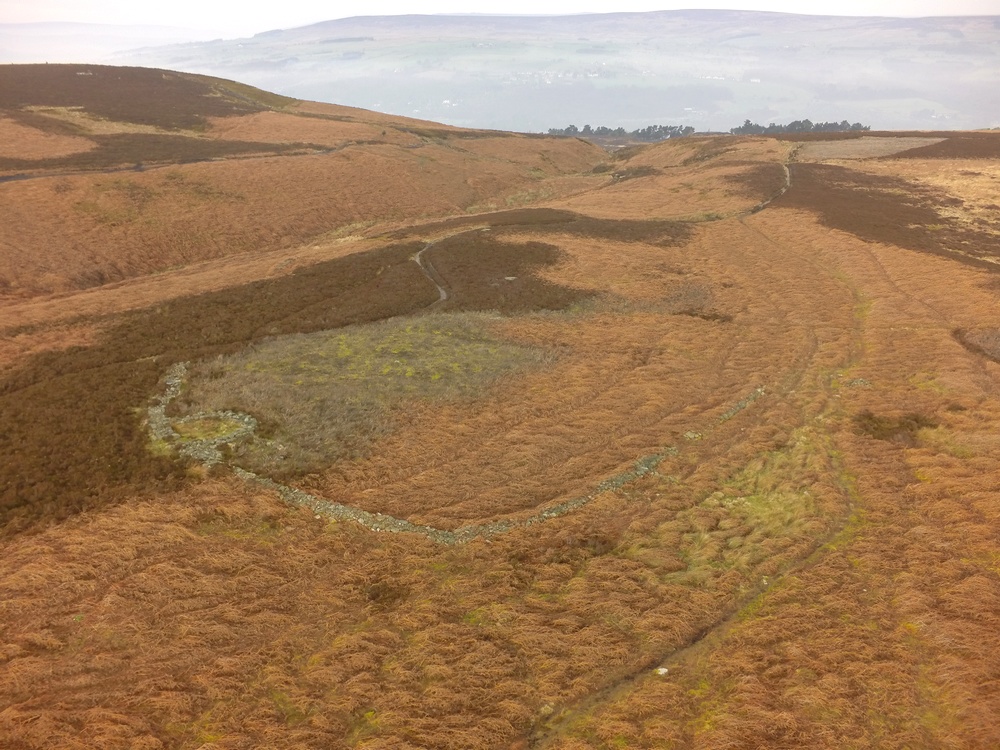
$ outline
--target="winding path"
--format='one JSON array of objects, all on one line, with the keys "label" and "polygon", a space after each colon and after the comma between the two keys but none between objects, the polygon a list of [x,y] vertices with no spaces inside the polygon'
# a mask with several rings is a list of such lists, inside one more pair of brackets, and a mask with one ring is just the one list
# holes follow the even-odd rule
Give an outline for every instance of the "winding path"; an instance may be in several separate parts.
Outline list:
[{"label": "winding path", "polygon": [[414,255],[413,259],[421,269],[425,275],[437,288],[440,298],[429,306],[432,307],[440,304],[449,299],[451,295],[447,288],[446,283],[434,267],[429,258],[425,258],[425,254],[439,241],[431,241],[426,244],[424,248]]}]

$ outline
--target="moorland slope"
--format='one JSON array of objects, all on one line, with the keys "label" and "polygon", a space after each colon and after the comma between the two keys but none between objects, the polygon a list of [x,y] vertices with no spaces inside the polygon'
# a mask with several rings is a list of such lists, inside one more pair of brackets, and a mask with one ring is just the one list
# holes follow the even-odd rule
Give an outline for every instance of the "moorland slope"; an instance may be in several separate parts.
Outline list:
[{"label": "moorland slope", "polygon": [[[822,138],[691,137],[609,155],[585,142],[470,131],[268,95],[228,82],[158,71],[50,66],[1,72],[51,86],[44,96],[7,97],[0,125],[19,145],[4,156],[3,195],[0,381],[0,739],[11,748],[655,748],[659,747],[982,748],[1000,744],[1000,658],[993,646],[1000,620],[998,429],[1000,425],[1000,323],[998,312],[1000,136],[987,133],[884,133]],[[129,83],[179,102],[160,114],[111,95]]]}]

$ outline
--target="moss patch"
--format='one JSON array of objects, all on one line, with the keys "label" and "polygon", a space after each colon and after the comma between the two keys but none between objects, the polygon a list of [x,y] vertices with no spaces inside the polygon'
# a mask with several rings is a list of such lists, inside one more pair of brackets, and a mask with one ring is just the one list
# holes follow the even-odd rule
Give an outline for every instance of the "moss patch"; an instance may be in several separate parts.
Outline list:
[{"label": "moss patch", "polygon": [[[501,340],[490,333],[488,315],[452,314],[405,320],[393,320],[309,334],[286,336],[268,340],[239,354],[220,357],[195,367],[181,408],[187,413],[231,409],[252,413],[262,422],[264,437],[245,447],[237,460],[249,468],[288,475],[321,468],[336,460],[363,456],[373,441],[391,430],[406,402],[421,399],[442,400],[473,397],[489,384],[506,375],[545,362],[545,352]],[[198,430],[199,421],[178,423]]]}]

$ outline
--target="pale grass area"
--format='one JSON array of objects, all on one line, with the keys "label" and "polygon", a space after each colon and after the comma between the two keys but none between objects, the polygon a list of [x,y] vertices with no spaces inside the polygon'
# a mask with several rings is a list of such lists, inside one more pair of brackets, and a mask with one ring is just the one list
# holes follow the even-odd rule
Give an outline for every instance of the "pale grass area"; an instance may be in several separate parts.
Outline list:
[{"label": "pale grass area", "polygon": [[850,160],[865,159],[888,156],[908,150],[942,142],[945,138],[933,137],[898,137],[864,136],[860,138],[828,141],[815,141],[799,144],[795,152],[795,159],[802,162],[837,160],[843,159]]},{"label": "pale grass area", "polygon": [[[106,119],[92,114],[79,107],[61,107],[37,106],[24,108],[51,118],[64,121],[82,129],[86,133],[92,135],[112,135],[126,133],[134,133],[175,135],[179,132],[150,125]],[[201,134],[195,131],[179,131],[187,137],[201,137]]]},{"label": "pale grass area", "polygon": [[9,118],[0,117],[0,157],[33,160],[57,158],[90,151],[96,146],[94,142],[81,137],[48,133],[19,123]]}]

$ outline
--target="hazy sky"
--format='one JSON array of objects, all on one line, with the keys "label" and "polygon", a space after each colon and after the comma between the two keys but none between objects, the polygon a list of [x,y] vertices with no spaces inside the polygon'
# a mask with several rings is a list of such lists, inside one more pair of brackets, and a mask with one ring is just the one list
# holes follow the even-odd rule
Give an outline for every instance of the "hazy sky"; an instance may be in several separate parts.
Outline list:
[{"label": "hazy sky", "polygon": [[224,36],[242,36],[278,28],[289,28],[348,16],[417,13],[465,13],[556,14],[715,8],[837,15],[927,16],[932,15],[1000,15],[1000,0],[809,0],[717,0],[713,2],[656,0],[569,0],[422,0],[418,2],[404,2],[400,0],[369,0],[365,3],[312,0],[279,0],[267,3],[202,0],[171,0],[150,3],[134,0],[0,0],[0,23],[43,22],[61,21],[112,24],[168,25],[217,32]]}]

